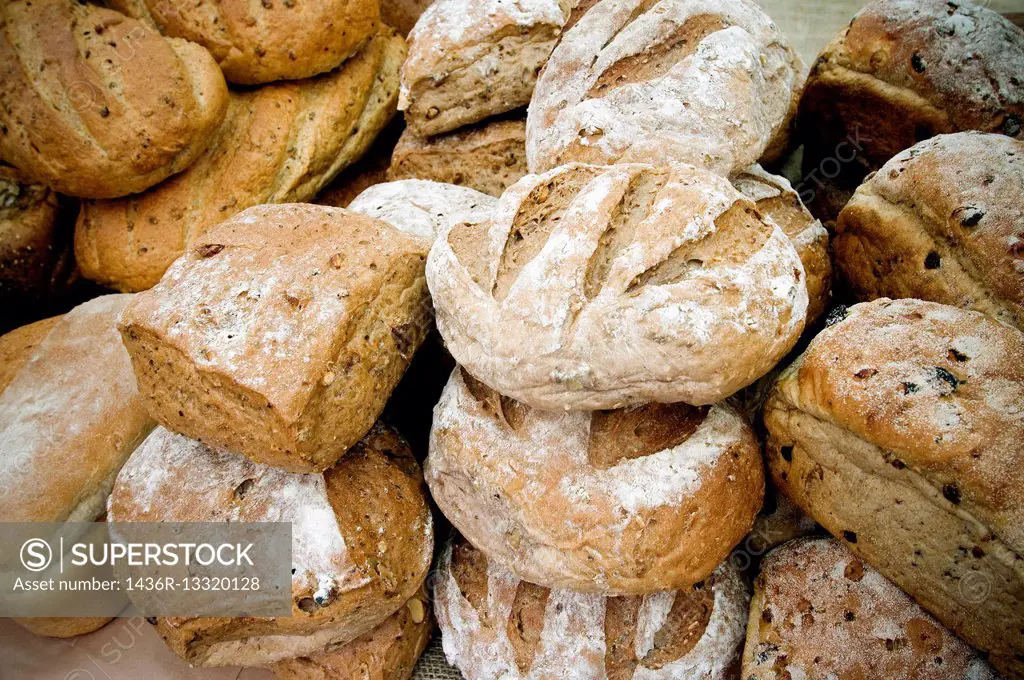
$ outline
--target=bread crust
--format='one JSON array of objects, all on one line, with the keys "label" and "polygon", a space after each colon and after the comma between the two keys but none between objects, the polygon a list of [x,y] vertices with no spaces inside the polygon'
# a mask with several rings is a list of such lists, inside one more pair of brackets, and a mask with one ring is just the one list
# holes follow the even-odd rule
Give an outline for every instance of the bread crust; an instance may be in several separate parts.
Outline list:
[{"label": "bread crust", "polygon": [[437,234],[447,230],[456,223],[480,223],[490,218],[497,200],[490,196],[469,188],[425,180],[409,179],[382,183],[369,187],[350,203],[349,209],[373,218],[385,221],[400,231],[430,244]]},{"label": "bread crust", "polygon": [[52,617],[36,617],[32,618],[13,618],[17,624],[36,635],[64,639],[87,634],[100,629],[113,619],[109,617],[97,617],[93,618],[83,617],[66,618]]},{"label": "bread crust", "polygon": [[393,27],[403,36],[408,35],[421,15],[434,0],[380,0],[380,6],[381,20],[388,25]]}]

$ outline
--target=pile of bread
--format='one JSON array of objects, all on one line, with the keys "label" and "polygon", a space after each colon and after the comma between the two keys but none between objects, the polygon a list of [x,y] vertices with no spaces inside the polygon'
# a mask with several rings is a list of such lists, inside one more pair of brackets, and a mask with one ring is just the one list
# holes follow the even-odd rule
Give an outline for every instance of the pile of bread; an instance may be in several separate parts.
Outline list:
[{"label": "pile of bread", "polygon": [[[192,666],[264,666],[283,678],[410,678],[431,634],[433,608],[447,660],[468,679],[1024,678],[1024,31],[988,8],[937,0],[874,0],[823,51],[808,74],[778,26],[751,0],[380,0],[271,0],[234,8],[200,0],[108,0],[109,9],[70,0],[10,0],[0,11],[0,160],[0,295],[44,315],[62,282],[80,276],[117,291],[0,336],[0,521],[292,522],[292,617],[154,618],[167,645]],[[404,375],[402,408],[433,413],[425,464],[381,414]],[[108,619],[19,619],[35,633],[65,637],[99,629]],[[455,368],[432,352],[427,370],[405,373],[435,325]],[[435,554],[431,500],[458,532]],[[802,143],[802,180],[774,175]],[[74,225],[60,219],[78,202]]]}]

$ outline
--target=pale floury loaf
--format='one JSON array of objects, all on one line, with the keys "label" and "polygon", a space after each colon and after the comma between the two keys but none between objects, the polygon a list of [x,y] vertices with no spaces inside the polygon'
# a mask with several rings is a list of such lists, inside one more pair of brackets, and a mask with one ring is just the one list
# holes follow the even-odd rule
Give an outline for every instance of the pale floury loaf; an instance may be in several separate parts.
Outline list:
[{"label": "pale floury loaf", "polygon": [[721,177],[685,164],[659,168],[634,163],[605,167],[571,164],[542,175],[529,175],[505,192],[489,222],[456,225],[436,239],[428,260],[427,275],[440,329],[453,356],[474,376],[500,392],[537,408],[601,409],[650,402],[713,404],[760,377],[788,352],[803,329],[808,300],[803,267],[794,246],[780,228],[759,214],[753,204]]},{"label": "pale floury loaf", "polygon": [[479,223],[489,218],[497,200],[489,195],[464,187],[426,180],[407,179],[376,184],[363,191],[349,204],[348,209],[386,222],[403,232],[431,244],[437,234],[458,223]]}]

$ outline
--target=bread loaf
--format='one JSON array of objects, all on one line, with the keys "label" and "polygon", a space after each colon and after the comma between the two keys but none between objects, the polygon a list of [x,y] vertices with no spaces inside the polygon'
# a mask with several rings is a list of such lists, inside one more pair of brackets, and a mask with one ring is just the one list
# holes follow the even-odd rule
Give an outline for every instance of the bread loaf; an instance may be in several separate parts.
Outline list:
[{"label": "bread loaf", "polygon": [[727,563],[694,588],[636,596],[610,598],[560,589],[551,590],[522,581],[498,567],[466,542],[447,545],[439,564],[435,591],[436,607],[445,655],[466,677],[475,680],[520,680],[546,678],[573,678],[592,680],[659,680],[699,678],[703,680],[730,680],[737,676],[749,595],[737,571]]},{"label": "bread loaf", "polygon": [[380,0],[380,6],[381,20],[388,25],[393,27],[403,36],[407,35],[412,29],[420,16],[433,0]]},{"label": "bread loaf", "polygon": [[436,406],[425,475],[436,504],[458,530],[493,561],[523,580],[541,585],[604,594],[642,594],[691,586],[708,576],[750,529],[764,497],[764,481],[759,448],[750,426],[729,406],[650,405],[613,411],[585,412],[538,411],[502,396],[456,369]]},{"label": "bread loaf", "polygon": [[387,222],[400,231],[423,240],[428,244],[433,242],[436,235],[456,224],[477,224],[489,219],[497,202],[493,197],[468,188],[424,180],[402,180],[378,184],[370,187],[354,199],[349,206],[350,210]]},{"label": "bread loaf", "polygon": [[853,292],[862,300],[884,297],[920,298],[981,311],[1024,330],[1024,205],[1020,199],[1024,184],[1024,141],[977,131],[935,136],[894,157],[860,187],[839,216],[835,246],[837,265]]},{"label": "bread loaf", "polygon": [[158,427],[130,459],[119,476],[109,504],[109,519],[116,522],[292,522],[292,616],[272,618],[159,618],[156,629],[174,652],[194,666],[263,665],[290,658],[321,653],[350,641],[380,625],[416,593],[427,572],[432,554],[432,522],[419,468],[405,443],[390,429],[378,425],[325,474],[293,475],[204,445]]},{"label": "bread loaf", "polygon": [[34,618],[15,618],[14,620],[17,624],[36,635],[57,638],[69,638],[87,634],[100,629],[114,619],[107,617],[36,617]]},{"label": "bread loaf", "polygon": [[398,71],[405,54],[403,40],[386,29],[341,69],[310,80],[274,85],[232,94],[229,114],[209,149],[192,168],[146,193],[120,200],[85,203],[76,224],[75,253],[84,276],[121,291],[139,291],[154,286],[172,262],[212,226],[253,205],[308,201],[342,169],[361,156],[394,114]]},{"label": "bread loaf", "polygon": [[0,158],[23,171],[29,178],[69,195],[105,199],[140,192],[189,166],[209,144],[227,108],[227,89],[222,75],[207,50],[182,39],[165,39],[150,27],[111,10],[68,0],[9,0],[0,6]]},{"label": "bread loaf", "polygon": [[505,395],[542,409],[603,409],[650,402],[714,404],[761,376],[790,350],[802,330],[808,301],[803,268],[789,238],[725,179],[691,166],[654,167],[635,163],[605,167],[573,164],[539,175],[528,175],[502,195],[491,221],[456,225],[435,241],[428,260],[427,275],[440,330],[454,358],[474,376]]},{"label": "bread loaf", "polygon": [[766,454],[773,478],[781,490],[860,557],[911,595],[924,608],[968,642],[988,653],[1000,671],[1020,678],[1024,635],[1024,488],[1024,418],[1024,333],[978,313],[924,301],[882,299],[850,308],[812,341],[805,353],[781,375],[763,415],[769,436]]},{"label": "bread loaf", "polygon": [[377,30],[380,13],[377,0],[316,0],[305,2],[285,0],[256,3],[226,3],[214,0],[107,0],[111,7],[143,21],[168,35],[187,39],[202,45],[211,52],[230,82],[249,85],[313,76],[333,69],[357,52]]},{"label": "bread loaf", "polygon": [[802,79],[802,64],[769,17],[749,0],[662,0],[610,0],[596,3],[559,42],[536,85],[527,120],[527,155],[530,172],[542,172],[571,161],[590,163],[649,162],[686,162],[727,175],[755,164],[770,147],[781,147]]},{"label": "bread loaf", "polygon": [[851,680],[866,678],[913,678],[917,680],[998,680],[999,676],[982,657],[914,603],[905,593],[835,540],[822,538],[790,542],[772,552],[764,561],[755,584],[744,651],[742,677],[746,680],[775,680],[782,677]]},{"label": "bread loaf", "polygon": [[497,119],[431,138],[421,138],[407,130],[402,136],[394,152],[388,175],[390,179],[418,178],[465,186],[497,197],[527,173],[525,150],[525,119]]},{"label": "bread loaf", "polygon": [[423,272],[426,245],[381,222],[342,209],[297,204],[253,207],[207,232],[169,271],[158,287],[136,296],[121,317],[120,328],[150,413],[167,428],[259,462],[295,472],[319,472],[330,466],[371,427],[429,328],[430,312]]}]

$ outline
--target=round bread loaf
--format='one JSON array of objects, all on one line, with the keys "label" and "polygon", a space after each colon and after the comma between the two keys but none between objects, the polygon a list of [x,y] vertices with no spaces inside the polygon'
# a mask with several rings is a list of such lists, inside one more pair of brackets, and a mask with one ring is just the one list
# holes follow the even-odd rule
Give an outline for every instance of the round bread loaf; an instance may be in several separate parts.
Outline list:
[{"label": "round bread loaf", "polygon": [[531,172],[541,172],[571,161],[596,163],[680,161],[729,175],[756,163],[771,145],[775,157],[779,156],[802,81],[802,64],[769,17],[749,0],[605,0],[590,8],[562,38],[538,80],[527,118],[527,160]]},{"label": "round bread loaf", "polygon": [[807,513],[969,643],[989,653],[996,666],[1017,678],[1024,668],[1024,594],[1024,448],[1024,333],[984,315],[930,302],[882,299],[850,308],[812,341],[805,353],[782,374],[766,406],[764,420],[769,433],[767,456],[775,483]]},{"label": "round bread loaf", "polygon": [[440,559],[434,591],[438,621],[446,657],[470,680],[522,680],[542,678],[564,678],[580,680],[667,680],[671,679],[732,680],[738,672],[749,594],[736,569],[726,563],[695,587],[640,596],[611,597],[532,585],[504,571],[468,543],[461,541],[447,545]]},{"label": "round bread loaf", "polygon": [[1024,330],[1024,135],[1020,141],[1004,136],[973,131],[933,137],[897,155],[866,181],[839,215],[835,245],[836,264],[858,299],[869,300],[881,297],[924,299],[981,311]]},{"label": "round bread loaf", "polygon": [[425,180],[407,179],[373,185],[357,196],[347,207],[351,210],[387,222],[398,230],[432,243],[436,235],[458,223],[479,223],[489,219],[497,200],[488,195],[465,187]]},{"label": "round bread loaf", "polygon": [[776,680],[780,678],[824,678],[846,680],[912,678],[916,680],[998,680],[999,676],[982,657],[919,607],[906,594],[832,538],[798,539],[780,547],[767,556],[756,579],[743,656],[743,680]]},{"label": "round bread loaf", "polygon": [[219,68],[205,48],[182,39],[163,39],[155,29],[112,10],[67,0],[13,0],[0,4],[0,148],[0,157],[33,179],[66,194],[83,197],[108,198],[139,192],[188,167],[210,142],[227,108],[227,88]]},{"label": "round bread loaf", "polygon": [[561,412],[535,410],[498,394],[456,368],[436,407],[425,474],[435,502],[455,527],[499,565],[531,583],[603,594],[640,594],[688,587],[709,575],[751,528],[764,496],[764,480],[759,448],[750,425],[730,406],[649,405],[613,411]]},{"label": "round bread loaf", "polygon": [[650,402],[715,404],[764,374],[791,349],[803,328],[808,299],[803,268],[790,239],[723,178],[685,164],[657,167],[635,164],[602,167],[570,164],[541,175],[529,175],[504,193],[490,222],[456,225],[437,238],[428,258],[427,275],[440,329],[452,354],[471,374],[502,393],[540,409],[603,409]]},{"label": "round bread loaf", "polygon": [[156,628],[173,651],[194,666],[263,665],[290,658],[318,654],[354,639],[382,623],[415,594],[425,578],[432,557],[433,539],[432,520],[418,466],[404,441],[393,431],[378,424],[331,468],[321,474],[293,474],[258,464],[236,455],[218,451],[158,427],[122,469],[108,504],[110,522],[151,522],[268,521],[292,523],[292,617],[271,618],[160,618]]}]

